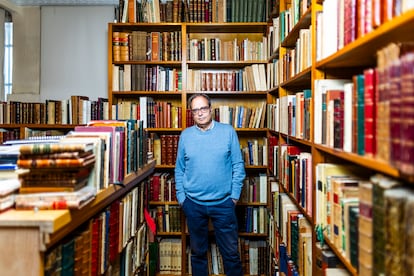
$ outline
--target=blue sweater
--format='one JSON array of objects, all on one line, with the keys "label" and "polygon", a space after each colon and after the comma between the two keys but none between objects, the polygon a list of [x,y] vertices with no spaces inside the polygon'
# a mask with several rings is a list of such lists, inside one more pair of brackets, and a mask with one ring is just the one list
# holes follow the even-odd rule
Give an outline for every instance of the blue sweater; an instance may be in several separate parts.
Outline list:
[{"label": "blue sweater", "polygon": [[186,129],[181,133],[178,145],[175,172],[176,191],[178,203],[182,204],[187,197],[200,204],[207,205],[219,204],[230,198],[239,200],[245,176],[244,164],[241,153],[240,146],[237,134],[231,125],[220,123],[213,120],[214,127],[204,132],[194,126],[190,127]]}]

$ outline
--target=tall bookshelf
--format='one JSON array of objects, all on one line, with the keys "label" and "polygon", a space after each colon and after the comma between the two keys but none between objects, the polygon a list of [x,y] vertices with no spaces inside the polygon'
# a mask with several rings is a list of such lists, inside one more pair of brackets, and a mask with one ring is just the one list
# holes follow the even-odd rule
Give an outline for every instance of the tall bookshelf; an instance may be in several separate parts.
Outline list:
[{"label": "tall bookshelf", "polygon": [[[269,126],[270,135],[277,139],[278,145],[289,144],[311,154],[311,198],[307,205],[295,196],[295,189],[285,185],[281,167],[269,168],[279,181],[273,214],[285,220],[278,226],[279,221],[276,217],[274,239],[280,243],[285,242],[283,223],[292,223],[288,216],[298,212],[311,227],[312,254],[310,271],[303,264],[303,259],[292,264],[290,244],[285,247],[275,243],[273,250],[280,256],[278,264],[280,269],[286,273],[291,269],[299,270],[301,275],[322,275],[321,260],[326,248],[333,253],[330,258],[352,275],[371,275],[388,274],[396,262],[394,256],[400,257],[406,262],[410,262],[409,249],[397,249],[391,245],[394,237],[410,235],[408,230],[401,230],[409,222],[402,220],[396,222],[397,234],[382,224],[378,218],[387,215],[386,211],[380,214],[384,208],[391,208],[398,191],[387,191],[384,197],[377,191],[385,185],[379,184],[382,180],[401,184],[405,193],[411,195],[410,187],[413,182],[412,174],[407,163],[392,146],[397,138],[403,145],[411,142],[408,137],[390,131],[399,115],[394,106],[409,99],[400,92],[413,90],[398,90],[400,86],[385,86],[394,80],[384,81],[392,63],[396,69],[405,50],[399,44],[412,44],[413,40],[409,35],[413,30],[414,15],[412,5],[404,4],[405,10],[394,7],[384,14],[379,13],[387,8],[380,0],[377,6],[367,6],[367,13],[359,17],[345,8],[354,1],[307,1],[285,1],[281,0],[278,11],[269,18],[269,37],[274,43],[269,60],[268,70],[272,70],[275,81],[268,92],[269,98],[268,104],[277,106],[275,114],[269,114],[268,121],[277,121]],[[355,240],[359,240],[354,253],[343,244],[335,242],[335,232],[337,214],[334,208],[336,192],[328,188],[338,181],[332,178],[321,178],[323,163],[352,166],[352,171],[336,172],[331,175],[350,175],[357,180],[360,193],[356,198],[357,208],[349,212],[349,219],[356,218],[357,230],[344,233],[345,239],[350,239],[352,233]],[[361,84],[355,81],[363,76],[367,79],[372,71],[376,72],[377,81],[371,82],[375,96],[369,102],[369,82],[363,86],[364,96],[361,102],[374,109],[361,109],[365,112],[372,110],[374,116],[362,118],[354,117],[345,119],[348,125],[341,125],[342,121],[324,121],[324,97],[322,86],[326,85],[326,90],[342,90],[351,95],[353,91],[342,83],[352,83],[355,90]],[[308,116],[293,132],[291,123],[293,118],[287,106],[294,105],[296,100],[296,111],[305,110],[299,116]],[[357,121],[362,122],[358,131],[346,129],[350,124],[358,129]],[[277,156],[281,163],[285,160],[279,149]],[[402,208],[392,215],[403,215],[406,211]],[[374,119],[374,129],[367,123],[369,118]],[[377,241],[383,236],[382,240],[386,246],[381,248]],[[390,103],[385,95],[394,91]],[[390,49],[401,50],[394,57]],[[389,115],[386,108],[389,103],[393,112]],[[322,238],[325,244],[322,250],[319,242]],[[355,115],[363,113],[351,108]],[[366,138],[358,144],[358,138],[362,136]],[[340,97],[336,102],[332,99],[332,104],[341,103]],[[406,51],[412,53],[412,46],[408,46]],[[325,107],[328,113],[334,105]],[[335,130],[345,130],[346,136]],[[324,80],[335,80],[335,84],[329,83]],[[333,96],[333,92],[328,92],[325,97]],[[400,202],[409,201],[401,196]],[[341,222],[344,229],[349,225]],[[303,44],[304,39],[308,39],[308,44]],[[407,241],[396,239],[403,244]],[[311,38],[304,37],[309,32]],[[374,16],[367,16],[371,11]],[[353,101],[355,109],[357,102]],[[326,205],[332,204],[329,209]],[[308,103],[309,110],[305,108]]]},{"label": "tall bookshelf", "polygon": [[[267,173],[267,129],[265,122],[267,95],[266,80],[261,81],[259,70],[265,71],[267,61],[266,22],[211,23],[198,23],[184,22],[182,23],[109,23],[108,28],[108,97],[110,105],[119,107],[127,102],[140,106],[141,97],[151,97],[150,101],[159,102],[167,102],[181,110],[180,115],[171,112],[166,116],[173,119],[170,126],[147,125],[147,131],[152,138],[162,140],[155,143],[163,144],[162,137],[173,136],[177,140],[181,130],[192,124],[188,106],[188,98],[194,93],[202,92],[210,95],[215,120],[230,123],[236,128],[242,149],[246,154],[245,164],[247,174],[245,198],[238,203],[238,211],[240,218],[244,217],[248,210],[262,215],[262,227],[258,230],[245,227],[240,229],[241,240],[250,240],[257,244],[265,244],[268,236],[267,221],[268,196]],[[154,32],[171,32],[180,33],[179,60],[154,60],[152,56],[140,60],[136,58],[119,61],[114,61],[114,34],[125,33],[131,34],[142,30],[152,37]],[[179,84],[173,91],[169,91],[164,84],[150,88],[143,86],[126,90],[122,86],[118,71],[129,70],[129,66],[152,68],[156,67],[180,72]],[[181,275],[191,275],[188,252],[189,238],[183,215],[180,211],[180,230],[166,231],[161,226],[156,234],[159,240],[177,239],[181,241],[181,269],[177,272]],[[163,151],[154,149],[154,155],[159,156],[153,177],[168,174],[171,178],[174,173],[175,157],[172,162],[160,157]],[[150,203],[154,210],[154,219],[158,210],[168,209],[168,214],[179,205],[175,200],[169,200],[153,197]],[[260,270],[265,274],[269,273],[270,267],[269,254],[266,245]],[[242,111],[256,112],[256,121],[243,120]],[[250,196],[247,189],[257,185],[257,192],[260,184],[262,191],[261,199],[250,191]],[[248,145],[260,150],[260,156],[249,156]],[[116,109],[112,109],[112,119],[120,114]],[[151,113],[147,118],[149,122],[152,116],[158,116]],[[146,79],[145,75],[141,75],[141,79]]]}]

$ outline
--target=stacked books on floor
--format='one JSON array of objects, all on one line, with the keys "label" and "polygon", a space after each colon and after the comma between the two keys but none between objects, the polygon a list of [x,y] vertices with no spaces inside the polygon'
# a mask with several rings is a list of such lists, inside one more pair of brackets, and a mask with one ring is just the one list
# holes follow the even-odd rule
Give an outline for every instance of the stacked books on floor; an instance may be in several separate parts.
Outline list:
[{"label": "stacked books on floor", "polygon": [[44,143],[24,144],[19,146],[19,156],[17,160],[17,166],[28,171],[20,175],[21,185],[19,192],[15,198],[15,209],[63,209],[80,208],[94,198],[96,194],[96,189],[90,180],[90,176],[95,164],[94,144],[90,143],[79,143],[48,142]]}]

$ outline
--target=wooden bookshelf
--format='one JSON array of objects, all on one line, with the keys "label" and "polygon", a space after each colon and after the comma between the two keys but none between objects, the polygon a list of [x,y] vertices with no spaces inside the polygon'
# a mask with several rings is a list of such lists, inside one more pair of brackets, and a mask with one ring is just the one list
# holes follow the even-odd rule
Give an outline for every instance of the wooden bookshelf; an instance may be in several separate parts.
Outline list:
[{"label": "wooden bookshelf", "polygon": [[[373,176],[384,175],[391,182],[395,181],[402,184],[403,188],[409,188],[414,183],[412,175],[403,172],[398,162],[391,159],[385,160],[378,153],[370,154],[346,150],[340,147],[328,145],[327,141],[319,142],[315,132],[325,127],[321,122],[314,120],[321,107],[317,105],[315,98],[315,92],[318,88],[315,84],[315,80],[328,79],[341,79],[352,80],[354,76],[363,74],[366,69],[371,68],[378,69],[378,53],[391,43],[413,43],[413,38],[407,34],[414,32],[414,12],[413,8],[402,11],[369,30],[362,35],[357,35],[355,39],[338,46],[339,42],[345,34],[340,32],[338,40],[332,38],[332,33],[319,33],[321,24],[320,17],[321,12],[327,13],[328,5],[334,2],[340,3],[342,1],[308,1],[309,6],[305,7],[301,6],[294,8],[295,2],[282,0],[279,4],[279,10],[272,13],[269,19],[269,27],[276,21],[282,26],[281,19],[286,13],[290,12],[291,18],[295,18],[287,31],[279,29],[277,35],[282,35],[269,54],[269,65],[276,60],[280,61],[279,68],[284,72],[275,72],[280,78],[279,83],[268,90],[268,104],[273,104],[285,97],[297,95],[307,89],[312,91],[309,126],[310,132],[308,137],[301,136],[296,133],[287,133],[281,129],[270,129],[269,134],[278,138],[279,145],[288,143],[312,154],[312,215],[307,211],[288,189],[284,188],[279,178],[279,193],[286,193],[291,203],[300,211],[314,229],[322,223],[318,219],[318,212],[327,206],[321,206],[318,198],[317,167],[319,163],[347,164],[359,169],[355,176],[370,183],[375,187]],[[370,258],[374,259],[371,267],[358,267],[362,262],[362,257],[351,259],[345,249],[337,246],[325,230],[322,236],[336,257],[340,266],[345,268],[350,275],[366,275],[372,271],[373,275],[378,275],[382,272],[375,261],[375,249],[370,257],[366,255],[364,261]],[[296,62],[306,51],[297,47],[301,31],[310,30],[311,38],[307,47],[311,50],[310,63],[302,69],[295,68],[296,64],[284,64],[292,50],[297,51],[294,57]],[[319,266],[321,259],[316,259],[316,243],[320,235],[312,230],[312,261],[310,270],[301,271],[299,275],[321,275],[322,270]],[[336,44],[338,48],[326,56],[321,56],[322,39],[332,39],[331,43]],[[281,226],[275,224],[274,239],[281,240]],[[280,126],[292,119],[285,114],[279,114],[279,120]],[[334,24],[340,24],[341,20],[332,15],[323,18]],[[374,230],[371,237],[366,239],[364,243],[372,243],[375,248]],[[278,264],[282,269],[290,269],[279,262],[288,262],[281,257]],[[363,17],[356,20],[358,24],[366,19],[366,24],[371,25],[370,21]],[[357,233],[366,235],[366,229],[361,229],[356,226]],[[391,250],[384,253],[389,256],[399,253]],[[386,143],[380,142],[377,147],[386,147]],[[381,228],[381,225],[374,224],[373,228]],[[398,134],[390,133],[388,139]],[[391,257],[387,257],[390,263],[394,262]],[[296,11],[301,11],[298,15],[294,15]],[[293,266],[298,270],[298,263]],[[389,116],[390,121],[396,118]],[[357,24],[353,31],[357,32]],[[271,172],[277,177],[277,172]],[[274,248],[277,253],[279,248]],[[377,143],[376,139],[371,143]],[[399,211],[403,213],[403,208]]]},{"label": "wooden bookshelf", "polygon": [[[267,57],[265,50],[267,46],[265,42],[267,26],[267,22],[251,23],[184,23],[108,23],[108,98],[111,105],[134,100],[138,102],[137,98],[143,96],[151,97],[156,101],[170,101],[181,108],[181,124],[179,128],[151,127],[147,128],[148,133],[160,136],[166,134],[178,135],[182,130],[191,124],[186,115],[188,111],[188,99],[192,94],[200,92],[208,94],[212,101],[213,109],[226,105],[234,108],[238,105],[251,108],[265,104],[268,96],[267,87],[262,90],[254,88],[245,89],[233,87],[229,89],[201,89],[195,88],[196,82],[189,83],[190,71],[205,72],[219,72],[242,71],[247,67],[258,66],[267,67]],[[112,43],[113,33],[121,31],[131,33],[135,31],[158,32],[181,32],[181,44],[179,48],[181,52],[181,59],[177,61],[156,61],[152,60],[142,61],[131,60],[120,62],[113,62],[113,50]],[[114,65],[121,67],[129,64],[133,65],[138,64],[143,65],[148,68],[154,66],[173,68],[182,72],[181,84],[180,89],[173,91],[166,91],[157,89],[139,90],[134,89],[121,91],[113,87],[114,82],[118,84],[119,80],[114,81],[113,72]],[[225,42],[237,41],[239,45],[233,45],[239,47],[244,39],[258,45],[263,43],[262,57],[256,56],[233,59],[224,58],[213,60],[209,58],[200,56],[196,58],[190,56],[191,40],[209,40],[220,39],[223,47]],[[263,116],[263,122],[252,127],[238,125],[234,122],[229,123],[234,124],[242,147],[247,147],[247,142],[256,138],[262,146],[267,136],[268,130]],[[188,250],[189,240],[187,231],[175,232],[167,232],[161,231],[156,234],[161,238],[175,237],[182,240],[181,275],[188,275]],[[267,164],[246,164],[246,171],[248,175],[252,176],[267,172]],[[168,164],[156,163],[155,172],[167,172],[173,175],[174,171],[174,164]],[[266,233],[240,233],[246,239],[257,239],[265,241],[268,235],[266,226]],[[174,206],[176,202],[170,202],[152,200],[149,205],[154,208],[167,205]],[[254,202],[240,204],[240,208],[255,207],[268,207],[269,203],[261,204]],[[181,229],[185,229],[185,220],[181,214]],[[111,114],[113,119],[117,114]]]}]

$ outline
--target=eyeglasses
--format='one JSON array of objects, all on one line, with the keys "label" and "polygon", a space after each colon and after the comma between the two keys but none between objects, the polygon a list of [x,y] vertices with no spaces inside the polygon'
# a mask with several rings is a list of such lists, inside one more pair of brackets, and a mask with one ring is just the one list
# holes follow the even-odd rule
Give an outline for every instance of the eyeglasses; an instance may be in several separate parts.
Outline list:
[{"label": "eyeglasses", "polygon": [[199,113],[201,110],[201,113],[207,113],[210,109],[210,107],[208,106],[203,106],[203,107],[192,109],[191,110],[192,114],[195,115]]}]

